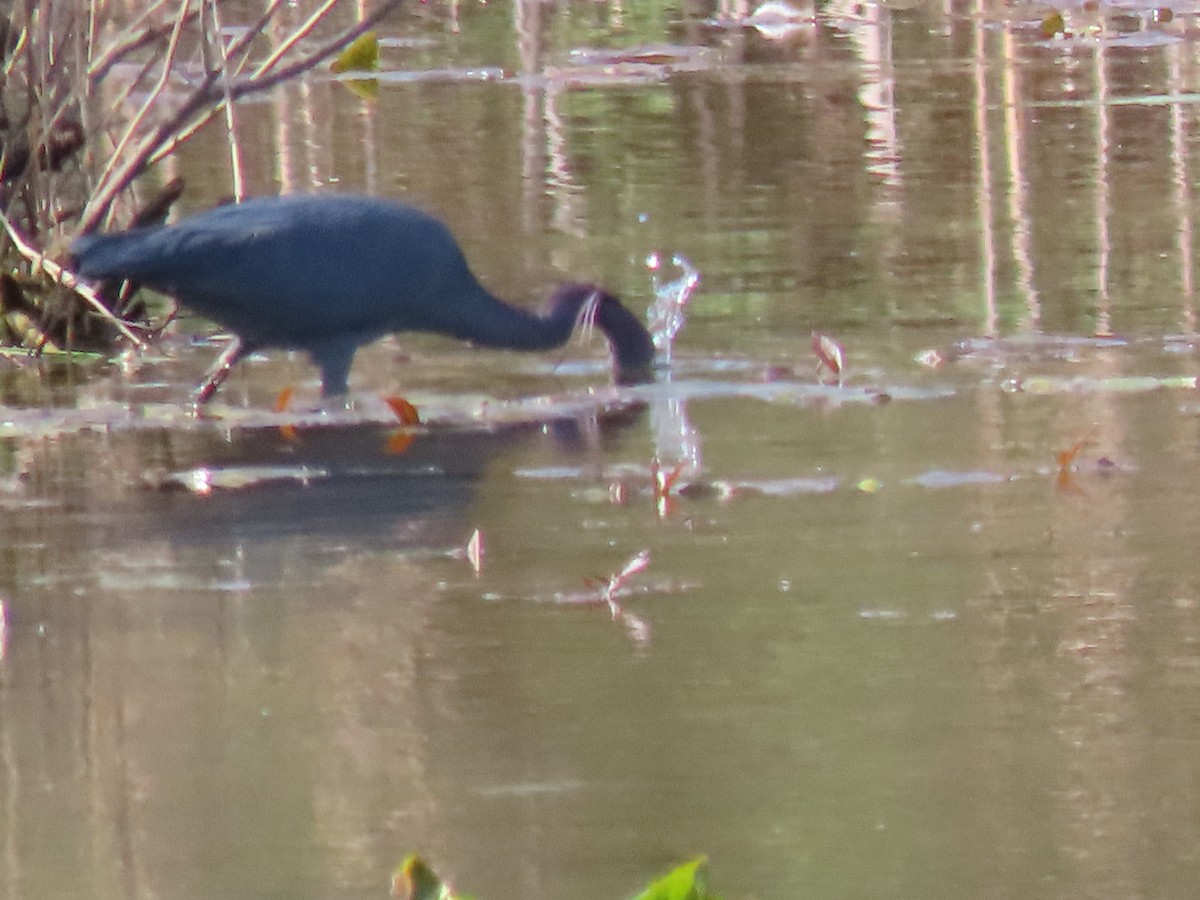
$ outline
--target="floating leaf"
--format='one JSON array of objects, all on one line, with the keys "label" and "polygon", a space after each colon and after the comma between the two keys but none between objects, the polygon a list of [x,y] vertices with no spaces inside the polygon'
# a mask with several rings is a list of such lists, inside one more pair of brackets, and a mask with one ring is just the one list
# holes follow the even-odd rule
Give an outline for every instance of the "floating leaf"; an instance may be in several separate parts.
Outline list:
[{"label": "floating leaf", "polygon": [[704,857],[699,857],[678,867],[649,885],[634,900],[718,900],[708,891]]},{"label": "floating leaf", "polygon": [[[387,404],[401,424],[406,428],[420,424],[420,417],[416,407],[404,398],[394,396],[384,398]],[[406,430],[398,430],[389,435],[387,443],[387,452],[392,455],[401,455],[409,449],[415,440],[416,436],[413,432]]]},{"label": "floating leaf", "polygon": [[1056,452],[1056,459],[1058,466],[1056,485],[1061,489],[1070,489],[1074,488],[1071,477],[1072,468],[1081,451],[1088,447],[1095,445],[1094,434],[1096,428],[1093,428],[1072,446],[1066,450]]},{"label": "floating leaf", "polygon": [[1053,11],[1044,17],[1040,24],[1040,33],[1044,38],[1049,39],[1059,36],[1065,36],[1066,31],[1065,21],[1060,11]]},{"label": "floating leaf", "polygon": [[822,333],[814,331],[812,335],[812,349],[818,360],[818,376],[823,370],[828,370],[837,380],[840,385],[845,367],[845,356],[843,348],[832,338]]},{"label": "floating leaf", "polygon": [[384,399],[402,425],[408,426],[420,424],[420,417],[417,408],[407,400],[401,397],[393,396]]},{"label": "floating leaf", "polygon": [[660,519],[668,516],[672,510],[671,495],[680,476],[687,465],[687,461],[680,461],[670,470],[662,469],[659,461],[656,457],[652,464],[652,487],[656,511]]},{"label": "floating leaf", "polygon": [[631,636],[637,643],[646,643],[650,636],[650,626],[639,617],[625,610],[617,599],[617,595],[623,588],[630,577],[643,571],[650,565],[651,557],[649,549],[643,549],[628,560],[621,570],[610,577],[602,592],[603,599],[607,604],[614,621],[619,621],[625,625]]},{"label": "floating leaf", "polygon": [[339,73],[355,71],[370,72],[378,69],[379,55],[379,43],[377,34],[373,31],[368,31],[352,42],[331,64],[331,70],[335,73]]},{"label": "floating leaf", "polygon": [[858,482],[856,486],[858,490],[864,493],[871,494],[878,492],[882,488],[882,483],[878,480],[874,478],[865,478]]},{"label": "floating leaf", "polygon": [[584,577],[583,584],[592,592],[582,597],[576,595],[565,598],[559,602],[580,603],[590,605],[603,604],[608,607],[613,621],[619,621],[625,626],[635,641],[643,644],[649,641],[651,627],[643,619],[625,610],[618,597],[625,590],[628,580],[633,576],[645,570],[651,562],[651,555],[649,549],[643,549],[628,559],[621,569],[607,577]]},{"label": "floating leaf", "polygon": [[643,549],[628,560],[622,569],[610,579],[610,587],[613,592],[631,576],[645,570],[650,562],[651,557],[649,549]]}]

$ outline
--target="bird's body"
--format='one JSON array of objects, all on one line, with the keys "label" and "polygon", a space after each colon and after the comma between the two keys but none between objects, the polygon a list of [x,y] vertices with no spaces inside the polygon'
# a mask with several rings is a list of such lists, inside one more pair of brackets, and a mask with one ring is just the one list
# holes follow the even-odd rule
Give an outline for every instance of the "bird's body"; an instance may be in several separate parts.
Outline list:
[{"label": "bird's body", "polygon": [[541,351],[564,344],[584,314],[609,337],[618,381],[646,380],[653,363],[653,345],[644,327],[612,295],[590,285],[569,285],[556,292],[546,315],[537,315],[501,301],[477,283],[454,236],[440,220],[411,206],[381,199],[344,195],[306,195],[258,199],[216,208],[171,225],[81,237],[71,247],[78,273],[92,279],[135,281],[174,297],[183,305],[231,330],[240,341],[202,387],[198,402],[207,401],[231,366],[246,353],[272,347],[306,350],[320,368],[325,395],[342,394],[356,347],[394,331],[437,332],[483,346]]}]

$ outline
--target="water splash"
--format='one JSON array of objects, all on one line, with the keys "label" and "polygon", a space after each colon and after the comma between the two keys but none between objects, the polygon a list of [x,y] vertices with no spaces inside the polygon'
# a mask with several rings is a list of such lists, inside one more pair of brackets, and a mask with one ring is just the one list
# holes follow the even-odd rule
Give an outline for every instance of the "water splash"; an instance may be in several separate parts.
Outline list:
[{"label": "water splash", "polygon": [[659,273],[663,265],[662,255],[655,251],[646,258],[646,266],[651,272],[651,278],[655,299],[647,313],[648,327],[655,347],[662,355],[665,362],[669,364],[671,360],[673,341],[685,323],[685,308],[700,281],[700,272],[681,254],[671,255],[670,263],[681,270],[681,276],[664,283],[660,280]]},{"label": "water splash", "polygon": [[[661,502],[666,500],[671,488],[671,483],[658,483],[659,473],[672,473],[670,481],[682,484],[698,477],[703,469],[700,433],[688,417],[686,399],[670,395],[655,397],[650,404],[650,418],[655,450],[653,469],[655,470],[656,492],[661,489],[663,494],[655,498]],[[660,509],[660,513],[665,511],[665,507]]]},{"label": "water splash", "polygon": [[[686,307],[700,281],[700,272],[682,254],[673,254],[669,262],[682,273],[672,280],[664,282],[659,276],[664,264],[662,255],[656,251],[646,257],[646,265],[650,272],[655,299],[647,314],[648,327],[655,347],[665,364],[670,365],[674,340],[686,321]],[[669,472],[689,478],[695,477],[701,471],[701,454],[698,433],[688,418],[684,399],[669,393],[658,393],[650,403],[650,414],[655,447],[654,468],[656,472]],[[656,488],[656,498],[662,505],[671,486],[667,484],[661,497],[657,493],[662,484]],[[669,370],[664,379],[670,381]]]}]

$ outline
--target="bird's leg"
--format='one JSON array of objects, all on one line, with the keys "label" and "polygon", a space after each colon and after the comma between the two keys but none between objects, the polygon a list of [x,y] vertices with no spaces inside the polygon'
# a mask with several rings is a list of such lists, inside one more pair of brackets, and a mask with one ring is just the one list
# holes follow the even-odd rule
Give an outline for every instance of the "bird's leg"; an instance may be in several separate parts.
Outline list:
[{"label": "bird's leg", "polygon": [[348,378],[357,345],[353,339],[332,338],[309,348],[309,354],[320,370],[322,377],[322,399],[327,402],[333,400],[345,406],[349,399]]},{"label": "bird's leg", "polygon": [[232,368],[253,349],[244,344],[241,339],[235,337],[219,356],[214,364],[207,373],[195,393],[193,399],[193,414],[198,414],[202,406],[206,404],[227,378]]}]

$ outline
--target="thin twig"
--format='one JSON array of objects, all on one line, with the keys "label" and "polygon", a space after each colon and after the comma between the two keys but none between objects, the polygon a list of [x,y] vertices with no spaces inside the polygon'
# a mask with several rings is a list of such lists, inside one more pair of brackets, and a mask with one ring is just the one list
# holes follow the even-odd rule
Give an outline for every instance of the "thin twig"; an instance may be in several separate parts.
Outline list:
[{"label": "thin twig", "polygon": [[[231,44],[226,51],[226,59],[241,58],[231,68],[234,73],[241,74],[249,62],[253,40],[260,35],[276,12],[288,0],[272,0],[258,21],[244,31],[242,36]],[[146,164],[153,165],[170,155],[217,115],[229,100],[229,94],[227,90],[220,103],[185,127],[175,133],[150,156]]]},{"label": "thin twig", "polygon": [[[156,0],[152,4],[138,15],[122,32],[98,59],[90,62],[87,73],[90,82],[94,84],[102,80],[113,67],[128,55],[160,39],[167,33],[173,30],[174,26],[152,24],[144,26],[139,33],[134,33],[141,25],[171,0]],[[189,19],[197,17],[199,12],[187,12]],[[94,8],[96,4],[89,4]]]},{"label": "thin twig", "polygon": [[13,50],[6,60],[2,71],[3,77],[6,81],[11,75],[15,66],[27,49],[29,41],[29,36],[28,25],[22,27]]},{"label": "thin twig", "polygon": [[[79,36],[75,22],[78,12],[74,10],[67,10],[66,17],[66,22],[55,22],[48,39],[48,61],[52,72],[58,68],[65,53],[65,47]],[[56,32],[62,37],[61,45],[56,46],[54,40]]]},{"label": "thin twig", "polygon": [[[158,60],[154,58],[149,58],[141,66],[141,70],[133,77],[127,80],[123,79],[119,93],[110,101],[109,110],[109,115],[103,119],[105,129],[109,126],[120,110],[124,108],[129,99],[140,87],[151,71],[157,66]],[[113,158],[111,152],[109,158]]]},{"label": "thin twig", "polygon": [[221,81],[225,88],[226,98],[224,104],[226,131],[230,160],[234,197],[237,202],[241,202],[245,194],[245,188],[237,130],[235,107],[229,100],[229,85],[231,81],[228,56],[221,35],[221,27],[217,2],[212,2],[207,5],[210,12],[212,30],[210,35],[206,35],[205,46],[215,45],[219,61],[219,70],[223,76]]},{"label": "thin twig", "polygon": [[326,0],[325,4],[316,10],[308,19],[277,47],[275,51],[255,70],[251,77],[256,79],[265,76],[291,48],[312,30],[337,2],[337,0]]},{"label": "thin twig", "polygon": [[285,4],[288,0],[273,0],[267,6],[257,22],[245,30],[242,36],[233,42],[227,50],[227,57],[232,58],[239,56],[241,57],[234,69],[240,73],[249,62],[253,41],[265,31],[266,26],[281,7]]},{"label": "thin twig", "polygon": [[170,78],[188,12],[188,0],[182,0],[180,12],[175,22],[162,63],[161,74],[145,101],[129,124],[110,157],[110,163],[100,175],[97,182],[98,186],[103,185],[111,175],[114,165],[131,141],[152,107],[157,104]]}]

